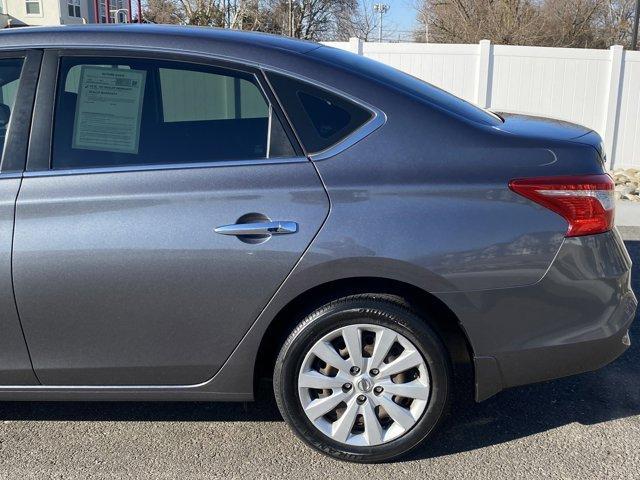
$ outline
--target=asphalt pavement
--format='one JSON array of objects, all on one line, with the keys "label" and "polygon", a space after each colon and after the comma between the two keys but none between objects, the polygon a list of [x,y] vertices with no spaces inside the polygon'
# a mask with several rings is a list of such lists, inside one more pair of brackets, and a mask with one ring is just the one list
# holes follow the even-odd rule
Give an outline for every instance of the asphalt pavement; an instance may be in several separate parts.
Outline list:
[{"label": "asphalt pavement", "polygon": [[[640,319],[638,315],[632,329],[632,346],[619,360],[598,371],[551,382],[508,390],[479,405],[461,398],[457,400],[448,419],[426,445],[401,462],[382,465],[356,465],[335,461],[314,452],[297,440],[282,421],[271,398],[250,404],[210,403],[0,403],[0,479],[121,479],[125,478],[164,479],[252,478],[395,479],[640,479]],[[640,293],[640,241],[626,243],[634,260],[634,290]]]}]

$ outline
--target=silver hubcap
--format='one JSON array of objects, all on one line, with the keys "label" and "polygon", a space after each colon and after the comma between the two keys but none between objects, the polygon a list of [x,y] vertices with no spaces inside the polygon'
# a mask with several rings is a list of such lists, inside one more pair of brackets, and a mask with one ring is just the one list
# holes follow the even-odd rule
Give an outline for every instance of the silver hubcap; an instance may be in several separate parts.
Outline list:
[{"label": "silver hubcap", "polygon": [[414,426],[424,412],[429,401],[430,383],[428,370],[423,357],[417,349],[407,338],[388,328],[369,324],[356,324],[334,330],[315,343],[304,358],[298,377],[298,389],[300,401],[306,415],[321,432],[334,440],[348,445],[367,446],[382,444],[402,436]]}]

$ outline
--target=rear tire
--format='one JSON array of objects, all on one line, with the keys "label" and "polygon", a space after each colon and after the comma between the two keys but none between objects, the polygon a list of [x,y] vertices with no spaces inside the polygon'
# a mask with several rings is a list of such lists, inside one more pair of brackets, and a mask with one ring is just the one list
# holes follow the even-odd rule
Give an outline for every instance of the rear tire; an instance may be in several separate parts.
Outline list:
[{"label": "rear tire", "polygon": [[387,295],[366,294],[346,297],[330,302],[304,318],[285,341],[276,362],[274,374],[274,391],[279,410],[294,432],[306,443],[320,452],[338,459],[355,462],[382,462],[398,458],[417,446],[433,432],[450,400],[451,366],[448,353],[439,337],[428,324],[405,304]]}]

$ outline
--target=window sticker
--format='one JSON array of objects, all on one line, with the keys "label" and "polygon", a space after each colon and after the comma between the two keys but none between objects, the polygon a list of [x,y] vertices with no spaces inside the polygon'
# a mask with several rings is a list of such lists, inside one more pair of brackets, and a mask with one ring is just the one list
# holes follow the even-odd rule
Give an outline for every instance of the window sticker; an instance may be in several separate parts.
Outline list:
[{"label": "window sticker", "polygon": [[138,154],[143,100],[146,76],[146,71],[138,70],[127,70],[84,65],[81,69],[73,132],[73,148],[133,154]]}]

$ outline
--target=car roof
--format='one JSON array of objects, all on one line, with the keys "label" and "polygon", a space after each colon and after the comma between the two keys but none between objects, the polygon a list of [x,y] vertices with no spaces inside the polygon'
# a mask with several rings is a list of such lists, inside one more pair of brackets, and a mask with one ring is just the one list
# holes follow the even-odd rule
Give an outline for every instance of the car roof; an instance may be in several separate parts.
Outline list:
[{"label": "car roof", "polygon": [[193,46],[195,51],[202,49],[197,46],[208,44],[243,46],[247,48],[255,48],[302,54],[320,47],[317,43],[264,33],[217,28],[150,24],[91,24],[85,25],[11,28],[0,30],[0,48],[13,48],[81,46],[125,47],[130,46],[158,47],[169,48],[173,45],[179,49],[187,45]]}]

